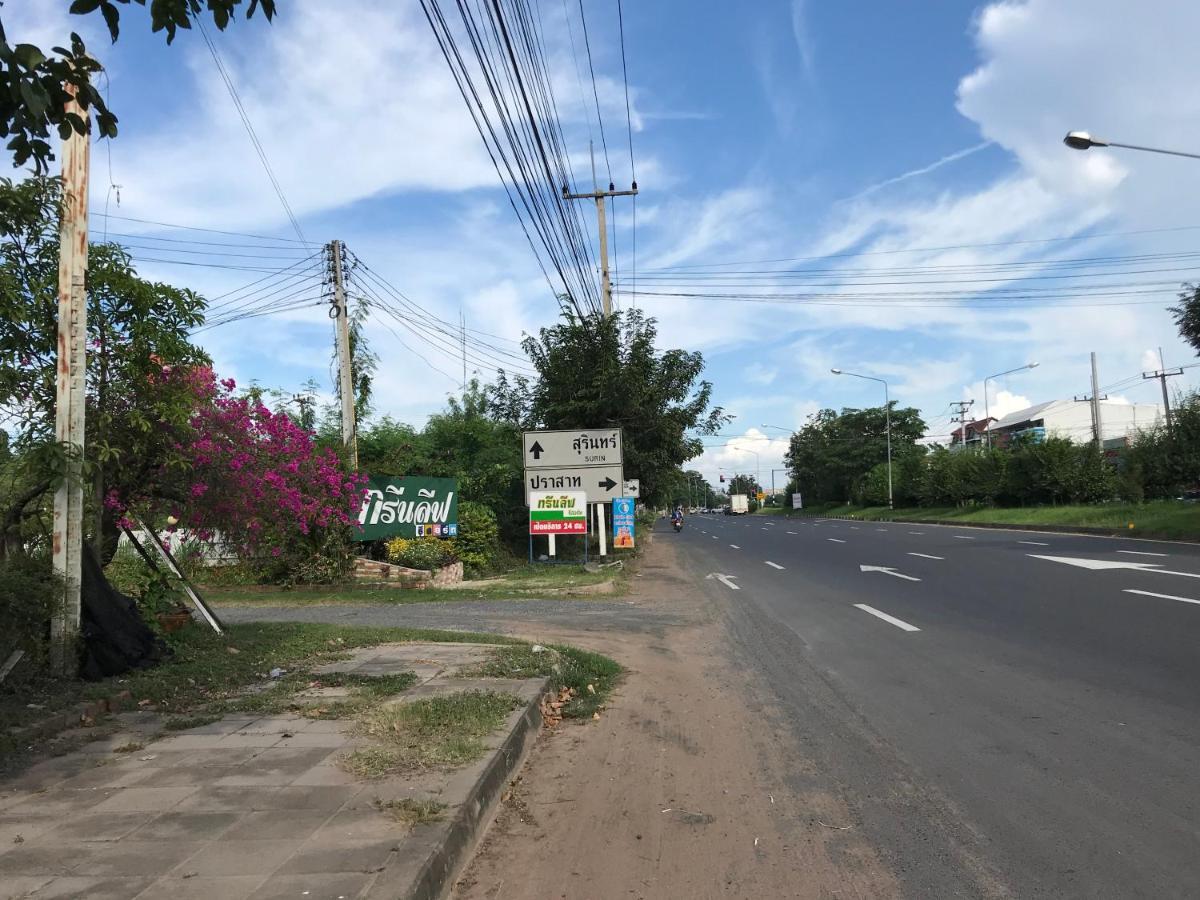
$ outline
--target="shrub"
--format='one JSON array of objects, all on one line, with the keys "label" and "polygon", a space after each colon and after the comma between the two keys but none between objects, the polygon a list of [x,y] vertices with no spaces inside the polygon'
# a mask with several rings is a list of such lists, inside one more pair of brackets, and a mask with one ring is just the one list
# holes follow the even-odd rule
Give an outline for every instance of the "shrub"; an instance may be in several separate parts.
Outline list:
[{"label": "shrub", "polygon": [[458,508],[458,536],[451,541],[455,555],[464,563],[464,567],[473,573],[485,571],[493,566],[499,553],[499,529],[496,516],[491,508],[483,504],[471,501],[460,501]]},{"label": "shrub", "polygon": [[453,549],[448,542],[435,537],[408,538],[394,538],[387,543],[389,562],[415,569],[434,570],[454,560]]},{"label": "shrub", "polygon": [[15,650],[23,650],[28,656],[4,682],[6,689],[20,681],[19,673],[41,670],[48,658],[50,621],[60,601],[61,583],[53,572],[48,557],[18,554],[0,561],[0,664]]}]

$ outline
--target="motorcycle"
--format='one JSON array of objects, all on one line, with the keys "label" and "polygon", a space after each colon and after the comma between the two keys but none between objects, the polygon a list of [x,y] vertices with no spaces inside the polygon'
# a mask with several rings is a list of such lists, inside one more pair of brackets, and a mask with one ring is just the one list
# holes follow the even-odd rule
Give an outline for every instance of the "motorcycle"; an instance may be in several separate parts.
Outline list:
[{"label": "motorcycle", "polygon": [[675,532],[678,533],[682,530],[683,525],[683,521],[682,517],[674,519],[672,524]]}]

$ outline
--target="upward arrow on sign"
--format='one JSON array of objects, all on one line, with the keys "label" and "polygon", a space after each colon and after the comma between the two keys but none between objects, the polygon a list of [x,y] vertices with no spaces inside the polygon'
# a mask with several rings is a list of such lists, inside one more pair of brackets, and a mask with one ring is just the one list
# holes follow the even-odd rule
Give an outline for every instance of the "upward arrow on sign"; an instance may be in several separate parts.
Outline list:
[{"label": "upward arrow on sign", "polygon": [[531,454],[535,460],[539,460],[543,452],[543,449],[539,442],[535,442],[530,448]]}]

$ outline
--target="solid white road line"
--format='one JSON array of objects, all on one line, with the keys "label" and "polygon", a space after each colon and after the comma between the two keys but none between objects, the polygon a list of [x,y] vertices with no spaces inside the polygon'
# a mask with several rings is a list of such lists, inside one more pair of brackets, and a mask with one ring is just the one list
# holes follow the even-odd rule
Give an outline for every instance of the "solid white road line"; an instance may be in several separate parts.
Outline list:
[{"label": "solid white road line", "polygon": [[1116,552],[1134,555],[1138,555],[1156,557],[1167,557],[1169,554],[1143,551],[1119,550]]},{"label": "solid white road line", "polygon": [[876,531],[879,532],[885,532],[885,534],[888,530],[889,529],[881,528],[877,528]]},{"label": "solid white road line", "polygon": [[853,605],[857,608],[891,624],[907,632],[919,632],[921,629],[895,617],[891,616],[868,605],[859,603]]},{"label": "solid white road line", "polygon": [[937,560],[944,560],[944,557],[914,552],[910,552],[906,555],[923,558]]},{"label": "solid white road line", "polygon": [[841,539],[831,538],[827,538],[827,541],[841,543],[846,543],[846,541]]},{"label": "solid white road line", "polygon": [[857,526],[849,526],[851,530],[859,530],[859,527]]},{"label": "solid white road line", "polygon": [[717,535],[711,535],[712,539],[717,540],[719,539]]},{"label": "solid white road line", "polygon": [[1134,594],[1159,598],[1166,599],[1170,599],[1187,603],[1200,605],[1200,600],[1171,595],[1164,594],[1135,589],[1124,589],[1124,592]]},{"label": "solid white road line", "polygon": [[778,570],[784,570],[784,567],[775,563],[771,561],[765,561],[765,564],[774,568]]},{"label": "solid white road line", "polygon": [[1035,546],[1049,546],[1049,544],[1044,542],[1030,541],[1018,541],[1019,544]]},{"label": "solid white road line", "polygon": [[734,544],[730,544],[729,546],[734,549],[736,550],[740,550],[741,549],[738,545]]},{"label": "solid white road line", "polygon": [[952,537],[956,539],[971,540],[975,540],[976,538],[972,536],[953,535]]},{"label": "solid white road line", "polygon": [[787,531],[786,533],[790,535],[796,535],[799,533],[791,531]]},{"label": "solid white road line", "polygon": [[908,534],[913,535],[923,535],[924,533],[925,532],[917,531],[909,531]]}]

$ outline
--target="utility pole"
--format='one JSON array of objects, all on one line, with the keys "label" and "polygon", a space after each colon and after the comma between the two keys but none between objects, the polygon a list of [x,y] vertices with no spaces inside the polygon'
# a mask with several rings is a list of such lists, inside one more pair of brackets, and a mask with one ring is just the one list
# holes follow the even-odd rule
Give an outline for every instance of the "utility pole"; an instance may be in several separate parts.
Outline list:
[{"label": "utility pole", "polygon": [[603,313],[606,318],[611,317],[612,311],[611,285],[609,269],[606,218],[606,198],[620,196],[635,196],[639,193],[636,181],[632,183],[631,190],[616,191],[614,183],[610,182],[607,191],[601,191],[595,181],[594,149],[593,151],[592,162],[594,187],[593,192],[575,194],[569,193],[566,184],[562,188],[562,197],[567,200],[593,199],[596,203],[600,242],[600,255]]},{"label": "utility pole", "polygon": [[969,410],[975,401],[973,399],[964,401],[954,401],[949,405],[956,408],[957,415],[951,417],[951,422],[959,422],[961,427],[961,444],[963,449],[966,450],[967,429],[967,425],[970,420],[967,414]]},{"label": "utility pole", "polygon": [[63,602],[52,622],[52,665],[59,674],[74,677],[77,668],[76,645],[81,619],[81,583],[83,540],[83,497],[82,468],[85,434],[86,319],[85,281],[88,257],[88,200],[90,115],[79,107],[73,86],[65,86],[72,98],[67,104],[67,112],[80,116],[89,128],[81,135],[73,131],[62,146],[63,199],[60,226],[60,252],[58,282],[58,347],[56,393],[56,441],[66,454],[64,477],[55,494],[53,508],[52,564],[64,587]]},{"label": "utility pole", "polygon": [[357,471],[358,465],[355,413],[355,398],[353,382],[348,313],[348,307],[345,294],[342,261],[342,243],[338,240],[332,240],[328,246],[332,261],[334,296],[333,316],[335,320],[339,366],[339,390],[342,420],[342,437],[351,467]]},{"label": "utility pole", "polygon": [[1092,392],[1091,396],[1074,397],[1075,402],[1087,402],[1091,404],[1092,420],[1094,441],[1098,450],[1102,452],[1103,446],[1101,412],[1099,402],[1108,399],[1106,394],[1102,398],[1099,394],[1097,362],[1095,352],[1091,352],[1091,376]]},{"label": "utility pole", "polygon": [[1171,432],[1172,422],[1169,395],[1166,379],[1170,377],[1180,376],[1184,373],[1182,368],[1167,370],[1164,364],[1162,351],[1159,347],[1160,369],[1154,372],[1142,372],[1143,379],[1158,378],[1161,383],[1165,420],[1167,431]]}]

